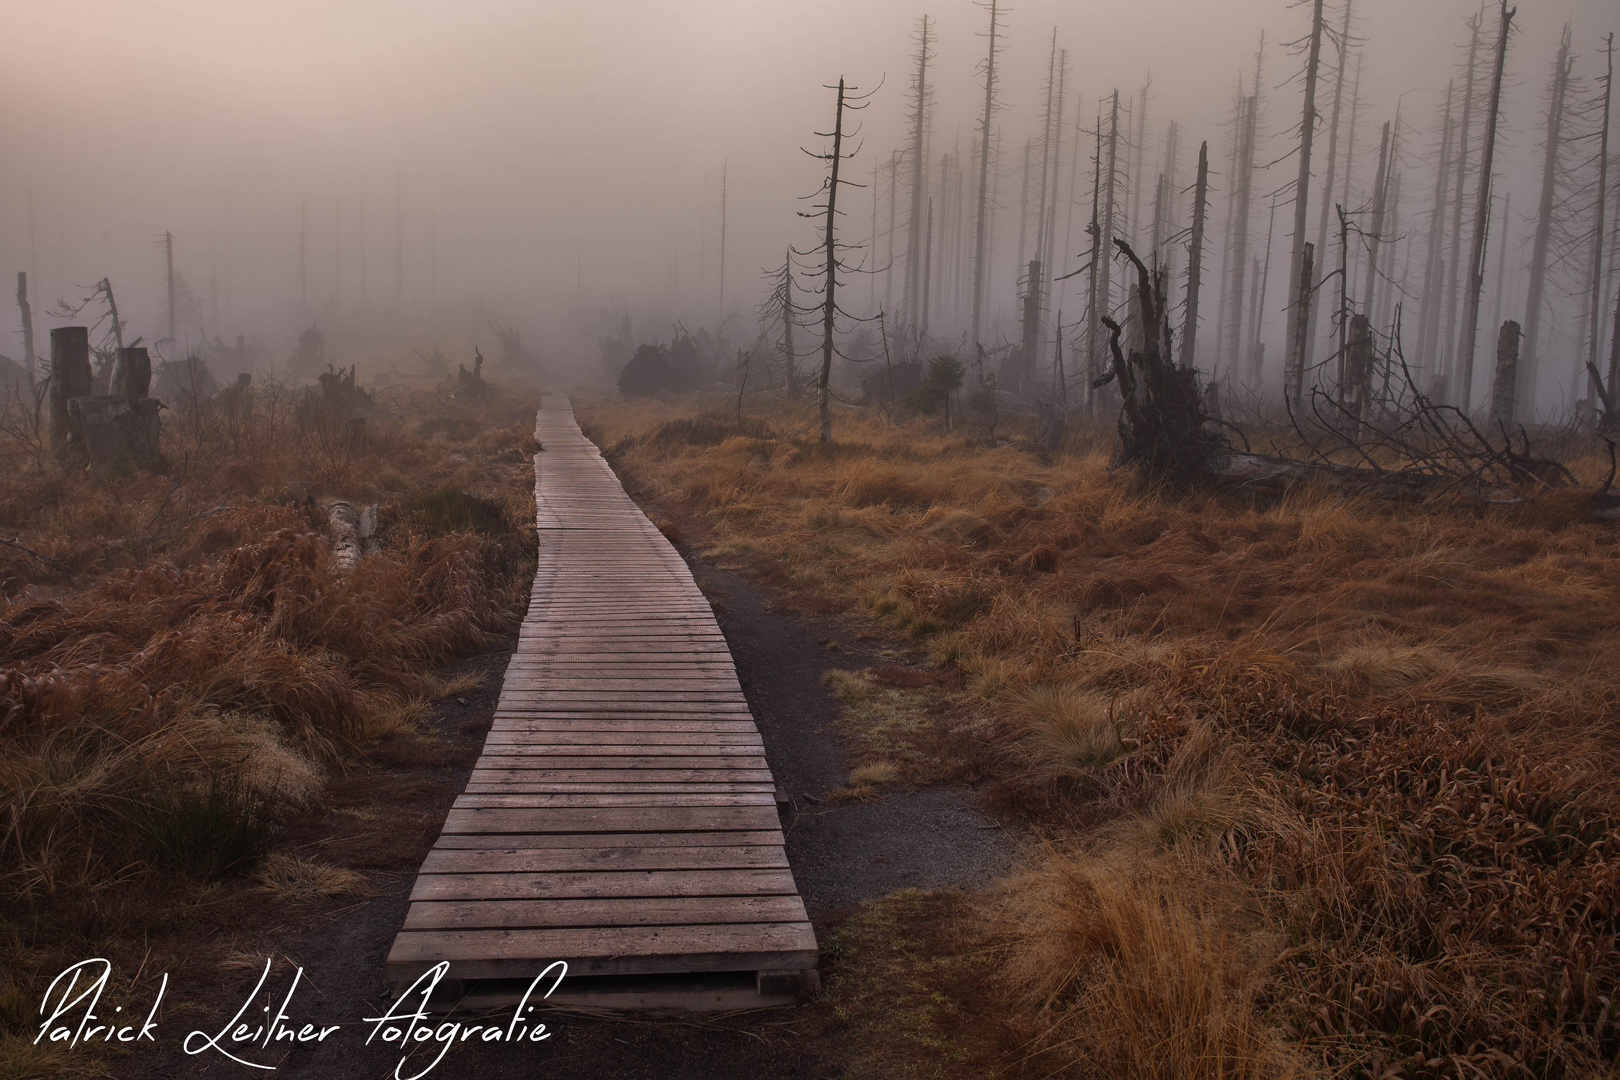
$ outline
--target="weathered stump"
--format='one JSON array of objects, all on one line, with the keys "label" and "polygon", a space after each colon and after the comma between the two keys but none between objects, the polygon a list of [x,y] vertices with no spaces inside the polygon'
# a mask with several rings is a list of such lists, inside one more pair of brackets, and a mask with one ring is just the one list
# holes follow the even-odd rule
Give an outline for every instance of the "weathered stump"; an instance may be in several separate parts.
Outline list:
[{"label": "weathered stump", "polygon": [[49,395],[50,443],[54,455],[61,465],[83,464],[82,449],[70,444],[69,402],[76,398],[88,397],[92,391],[92,377],[87,326],[53,328],[51,332],[51,382]]},{"label": "weathered stump", "polygon": [[1499,332],[1496,354],[1496,364],[1491,407],[1491,424],[1503,430],[1509,429],[1514,422],[1516,406],[1516,382],[1518,374],[1521,327],[1516,321],[1510,320],[1504,322]]},{"label": "weathered stump", "polygon": [[153,398],[133,398],[109,395],[76,397],[68,401],[68,451],[75,463],[87,463],[93,467],[125,465],[148,471],[161,469],[159,401]]},{"label": "weathered stump", "polygon": [[128,347],[118,349],[113,365],[109,391],[112,396],[133,399],[148,398],[151,386],[152,372],[148,349],[144,347]]}]

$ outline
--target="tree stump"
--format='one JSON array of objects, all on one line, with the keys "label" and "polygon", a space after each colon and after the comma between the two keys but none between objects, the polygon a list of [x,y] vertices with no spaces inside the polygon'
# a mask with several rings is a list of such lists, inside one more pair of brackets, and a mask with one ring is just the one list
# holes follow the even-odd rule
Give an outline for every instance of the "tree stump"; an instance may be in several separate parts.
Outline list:
[{"label": "tree stump", "polygon": [[133,399],[147,398],[150,392],[152,372],[148,349],[144,347],[128,347],[118,349],[112,370],[109,391],[112,396]]},{"label": "tree stump", "polygon": [[146,397],[136,398],[108,395],[76,397],[68,401],[69,453],[75,463],[85,463],[97,468],[125,465],[148,471],[158,471],[163,465],[159,442],[160,435],[159,400]]},{"label": "tree stump", "polygon": [[87,326],[55,328],[51,330],[51,383],[49,395],[50,445],[59,463],[64,465],[83,464],[82,449],[70,444],[69,402],[76,398],[88,397],[92,391],[92,377]]}]

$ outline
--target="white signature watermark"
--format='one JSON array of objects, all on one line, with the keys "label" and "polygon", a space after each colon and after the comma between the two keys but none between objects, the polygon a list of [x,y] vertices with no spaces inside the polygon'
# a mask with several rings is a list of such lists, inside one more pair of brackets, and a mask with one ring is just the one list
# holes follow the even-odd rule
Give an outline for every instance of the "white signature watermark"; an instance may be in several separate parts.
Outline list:
[{"label": "white signature watermark", "polygon": [[[419,1080],[443,1062],[454,1046],[471,1041],[486,1043],[540,1042],[552,1037],[547,1025],[532,1018],[538,1006],[560,986],[569,969],[565,961],[555,961],[533,978],[509,1018],[499,1022],[446,1020],[429,1010],[430,999],[449,972],[449,962],[440,962],[420,975],[381,1016],[362,1018],[371,1029],[364,1042],[368,1046],[397,1046],[403,1052],[394,1070],[395,1080]],[[113,972],[113,963],[102,957],[71,964],[52,980],[41,1000],[39,1029],[34,1044],[64,1044],[69,1049],[89,1044],[159,1042],[158,1013],[170,984],[165,972],[142,1021],[133,1019],[140,1011],[137,1005],[125,1016],[125,1005],[114,1005],[108,1013],[104,1001]],[[187,1056],[218,1054],[245,1068],[275,1072],[277,1052],[300,1044],[321,1043],[339,1035],[345,1025],[320,1023],[296,1014],[293,1001],[304,979],[304,967],[297,968],[278,1005],[273,991],[267,991],[274,962],[268,957],[255,985],[230,1020],[214,1032],[191,1030],[179,1044]],[[419,1071],[406,1073],[418,1051],[433,1051],[437,1053]]]}]

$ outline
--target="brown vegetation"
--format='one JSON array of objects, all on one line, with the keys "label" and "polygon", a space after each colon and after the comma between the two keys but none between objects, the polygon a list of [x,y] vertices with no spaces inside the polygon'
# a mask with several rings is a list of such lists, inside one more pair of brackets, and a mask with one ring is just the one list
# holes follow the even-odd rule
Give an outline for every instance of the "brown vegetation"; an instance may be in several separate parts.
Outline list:
[{"label": "brown vegetation", "polygon": [[[288,903],[365,891],[362,877],[298,851],[277,851],[277,837],[324,782],[325,771],[381,737],[409,731],[430,700],[462,690],[436,673],[458,656],[489,649],[510,633],[522,610],[532,569],[532,393],[474,406],[427,393],[383,403],[362,425],[341,422],[289,389],[272,389],[179,410],[164,432],[168,475],[112,471],[57,473],[17,444],[0,495],[0,531],[14,542],[0,552],[0,925],[6,944],[0,971],[1,1065],[43,1069],[33,1048],[35,994],[64,964],[93,955],[132,956],[131,972],[154,940],[173,943],[204,898],[256,889]],[[335,567],[324,504],[337,497],[377,509],[379,546],[347,574]]]},{"label": "brown vegetation", "polygon": [[[1298,1075],[1589,1076],[1611,1071],[1620,1052],[1620,868],[1611,834],[1620,811],[1615,709],[1620,699],[1620,541],[1610,525],[1585,521],[1591,490],[1542,497],[1533,505],[1413,509],[1300,486],[1282,495],[1168,493],[1109,472],[1107,434],[1076,432],[1055,456],[1026,440],[976,445],[933,428],[842,416],[840,445],[814,445],[797,413],[739,425],[676,404],[582,409],[588,428],[644,497],[719,561],[745,564],[791,599],[865,613],[914,639],[961,682],[924,722],[873,675],[840,681],[858,771],[848,795],[871,796],[887,781],[983,777],[985,799],[1032,822],[1043,839],[1023,873],[978,905],[999,938],[1018,1060],[1072,1075],[1189,1077]],[[1597,452],[1568,464],[1589,485],[1609,471]]]}]

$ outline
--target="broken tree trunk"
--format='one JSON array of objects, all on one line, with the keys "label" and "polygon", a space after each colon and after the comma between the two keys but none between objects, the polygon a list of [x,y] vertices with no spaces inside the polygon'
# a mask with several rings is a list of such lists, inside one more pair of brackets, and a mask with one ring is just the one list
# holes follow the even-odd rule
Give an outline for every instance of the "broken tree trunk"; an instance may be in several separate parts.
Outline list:
[{"label": "broken tree trunk", "polygon": [[148,349],[144,347],[118,348],[111,375],[110,386],[110,395],[127,399],[140,399],[148,396],[152,374]]},{"label": "broken tree trunk", "polygon": [[31,308],[28,298],[26,272],[18,271],[17,298],[19,306],[24,338],[24,346],[25,368],[31,385],[35,378],[35,352],[34,331]]},{"label": "broken tree trunk", "polygon": [[92,388],[92,375],[89,357],[88,327],[55,327],[51,332],[51,383],[49,395],[50,423],[50,446],[60,465],[83,464],[79,449],[70,445],[69,400],[90,396]]},{"label": "broken tree trunk", "polygon": [[1289,373],[1285,391],[1293,405],[1299,405],[1308,351],[1311,305],[1309,301],[1314,279],[1305,271],[1315,247],[1306,240],[1311,172],[1311,149],[1316,119],[1315,97],[1323,28],[1323,0],[1315,0],[1305,77],[1305,88],[1299,150],[1299,169],[1295,186],[1295,217],[1293,239],[1291,286],[1296,292],[1291,307]]},{"label": "broken tree trunk", "polygon": [[1293,336],[1289,343],[1289,358],[1284,390],[1287,403],[1297,408],[1303,392],[1305,346],[1310,324],[1309,313],[1313,303],[1314,244],[1308,242],[1303,245],[1303,251],[1299,263],[1299,273],[1294,286],[1296,298],[1290,321]]},{"label": "broken tree trunk", "polygon": [[1507,431],[1513,424],[1516,404],[1515,397],[1518,384],[1518,371],[1520,360],[1520,325],[1515,321],[1509,320],[1502,323],[1497,340],[1495,375],[1491,409],[1491,425]]},{"label": "broken tree trunk", "polygon": [[1188,280],[1183,332],[1182,361],[1185,366],[1195,366],[1195,351],[1198,323],[1208,181],[1208,145],[1206,140],[1200,148],[1195,189],[1195,203],[1189,253]]},{"label": "broken tree trunk", "polygon": [[1468,286],[1463,323],[1463,348],[1460,358],[1460,383],[1456,399],[1465,414],[1470,408],[1477,335],[1478,312],[1483,286],[1486,236],[1490,217],[1493,164],[1508,37],[1515,9],[1508,9],[1507,0],[1501,0],[1500,26],[1490,99],[1486,119],[1486,129],[1481,152],[1479,191],[1475,206],[1476,217],[1471,249]]},{"label": "broken tree trunk", "polygon": [[1137,281],[1133,294],[1132,316],[1141,346],[1127,357],[1120,347],[1122,327],[1109,316],[1102,319],[1110,332],[1109,346],[1113,362],[1112,371],[1098,382],[1116,381],[1122,399],[1117,460],[1142,467],[1148,477],[1182,487],[1203,475],[1221,440],[1210,431],[1203,387],[1194,368],[1176,364],[1163,352],[1165,308],[1162,273],[1152,275],[1126,241],[1117,237],[1113,243],[1135,268]]}]

